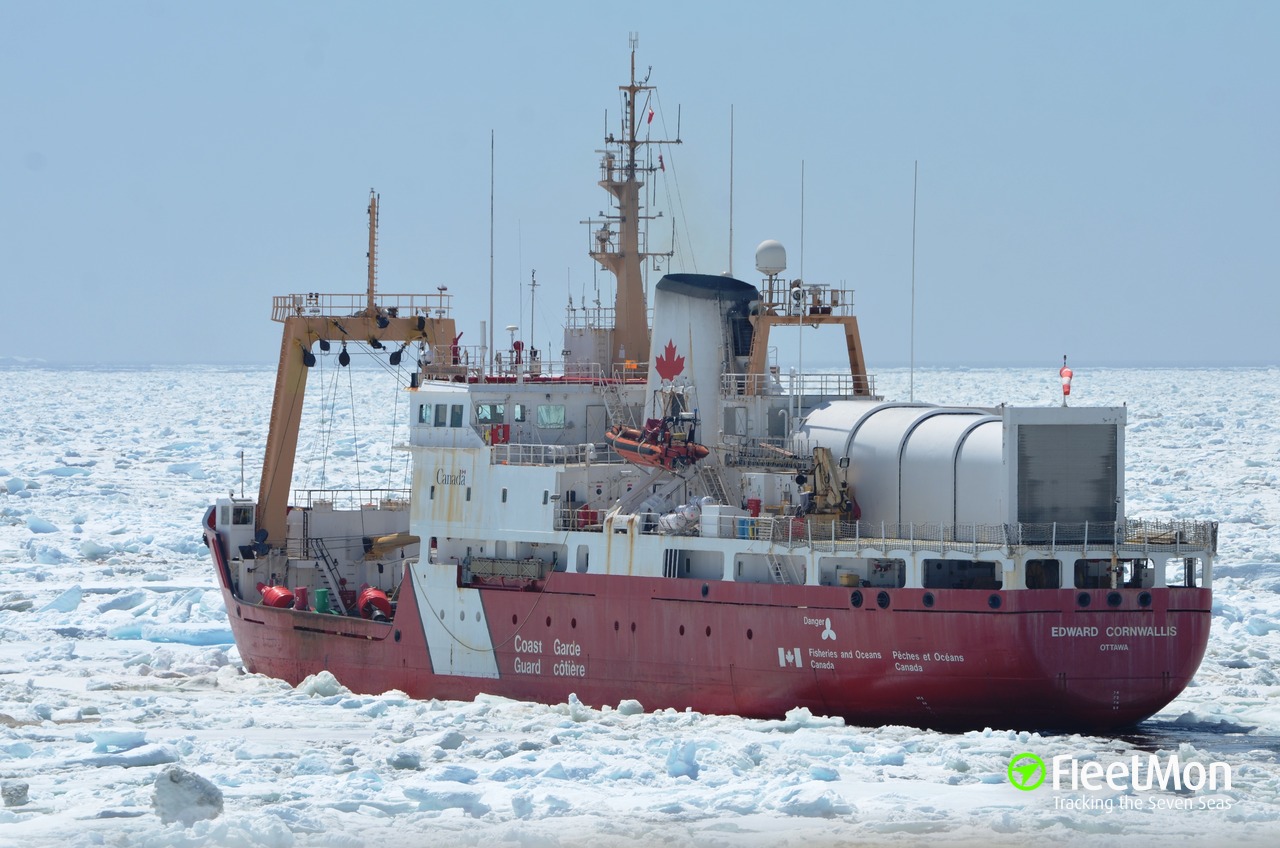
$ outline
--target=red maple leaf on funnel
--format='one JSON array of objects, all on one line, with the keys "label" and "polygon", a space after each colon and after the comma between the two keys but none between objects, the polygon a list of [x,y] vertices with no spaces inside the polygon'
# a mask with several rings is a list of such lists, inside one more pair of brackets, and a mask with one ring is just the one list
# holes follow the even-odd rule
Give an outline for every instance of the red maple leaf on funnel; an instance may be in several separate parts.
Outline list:
[{"label": "red maple leaf on funnel", "polygon": [[684,356],[677,356],[675,346],[672,340],[669,340],[662,353],[655,360],[655,371],[665,380],[671,381],[684,370],[685,360]]}]

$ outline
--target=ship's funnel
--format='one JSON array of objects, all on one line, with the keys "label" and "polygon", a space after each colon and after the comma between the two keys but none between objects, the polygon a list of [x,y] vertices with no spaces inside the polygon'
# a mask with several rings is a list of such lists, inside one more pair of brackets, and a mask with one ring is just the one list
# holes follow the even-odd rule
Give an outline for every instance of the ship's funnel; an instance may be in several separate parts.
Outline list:
[{"label": "ship's funnel", "polygon": [[674,391],[681,397],[677,402],[685,413],[697,412],[702,419],[710,421],[718,414],[722,375],[742,371],[734,357],[746,357],[750,350],[752,326],[748,317],[750,304],[761,296],[755,286],[730,277],[693,274],[672,274],[663,277],[655,287],[654,325],[645,411],[647,418],[662,418],[671,411],[662,407],[665,388],[667,399]]}]

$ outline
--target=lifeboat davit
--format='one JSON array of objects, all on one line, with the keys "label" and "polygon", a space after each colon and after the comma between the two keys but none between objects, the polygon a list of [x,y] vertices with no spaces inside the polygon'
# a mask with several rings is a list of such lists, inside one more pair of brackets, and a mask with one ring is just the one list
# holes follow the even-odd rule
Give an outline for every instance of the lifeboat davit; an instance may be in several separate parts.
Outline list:
[{"label": "lifeboat davit", "polygon": [[264,605],[277,608],[291,608],[295,602],[294,593],[282,586],[268,586],[263,583],[258,583],[256,587],[262,596]]},{"label": "lifeboat davit", "polygon": [[616,425],[606,432],[605,441],[622,457],[633,464],[675,470],[686,467],[706,457],[710,452],[707,447],[699,443],[675,437],[658,419],[651,419],[644,431],[636,428]]}]

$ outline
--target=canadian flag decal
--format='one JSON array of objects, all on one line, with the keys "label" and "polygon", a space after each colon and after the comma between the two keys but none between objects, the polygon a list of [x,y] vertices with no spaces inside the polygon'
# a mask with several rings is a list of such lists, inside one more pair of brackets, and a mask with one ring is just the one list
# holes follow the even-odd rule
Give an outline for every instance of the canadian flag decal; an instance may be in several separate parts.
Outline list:
[{"label": "canadian flag decal", "polygon": [[797,646],[794,650],[790,650],[779,647],[778,650],[779,667],[785,667],[792,665],[797,668],[802,667],[801,654],[800,650]]},{"label": "canadian flag decal", "polygon": [[655,360],[655,369],[662,379],[670,381],[683,372],[685,365],[685,357],[677,355],[673,340],[669,340],[662,352]]}]

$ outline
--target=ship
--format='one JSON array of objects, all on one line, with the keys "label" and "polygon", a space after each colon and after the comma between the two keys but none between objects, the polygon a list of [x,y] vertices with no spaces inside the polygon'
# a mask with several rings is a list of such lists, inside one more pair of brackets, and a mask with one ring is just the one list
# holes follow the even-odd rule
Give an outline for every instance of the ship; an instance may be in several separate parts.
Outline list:
[{"label": "ship", "polygon": [[[589,256],[616,279],[614,307],[569,302],[559,361],[514,338],[501,350],[482,324],[480,345],[462,346],[448,292],[396,296],[376,291],[377,194],[369,198],[369,275],[362,295],[292,294],[272,299],[283,336],[258,497],[218,497],[201,524],[244,668],[295,684],[326,669],[352,691],[467,700],[486,694],[536,702],[614,705],[633,698],[645,707],[775,719],[798,707],[860,725],[1101,731],[1133,725],[1165,707],[1189,684],[1204,655],[1210,628],[1216,522],[1130,519],[1125,510],[1125,407],[1068,406],[1069,375],[1064,363],[1064,395],[1038,407],[951,406],[883,399],[867,369],[851,289],[787,278],[784,245],[767,239],[756,249],[757,285],[732,277],[666,271],[647,294],[648,273],[672,255],[649,251],[644,186],[667,168],[658,151],[681,140],[651,138],[648,76],[637,79],[633,45],[630,81],[620,86],[621,115],[600,159],[599,185],[611,195],[610,213],[589,221]],[[321,357],[347,357],[348,344],[412,363],[403,393],[412,471],[406,488],[290,491],[308,373]],[[777,365],[769,334],[783,327],[838,334],[849,364],[836,372],[806,373]]]}]

